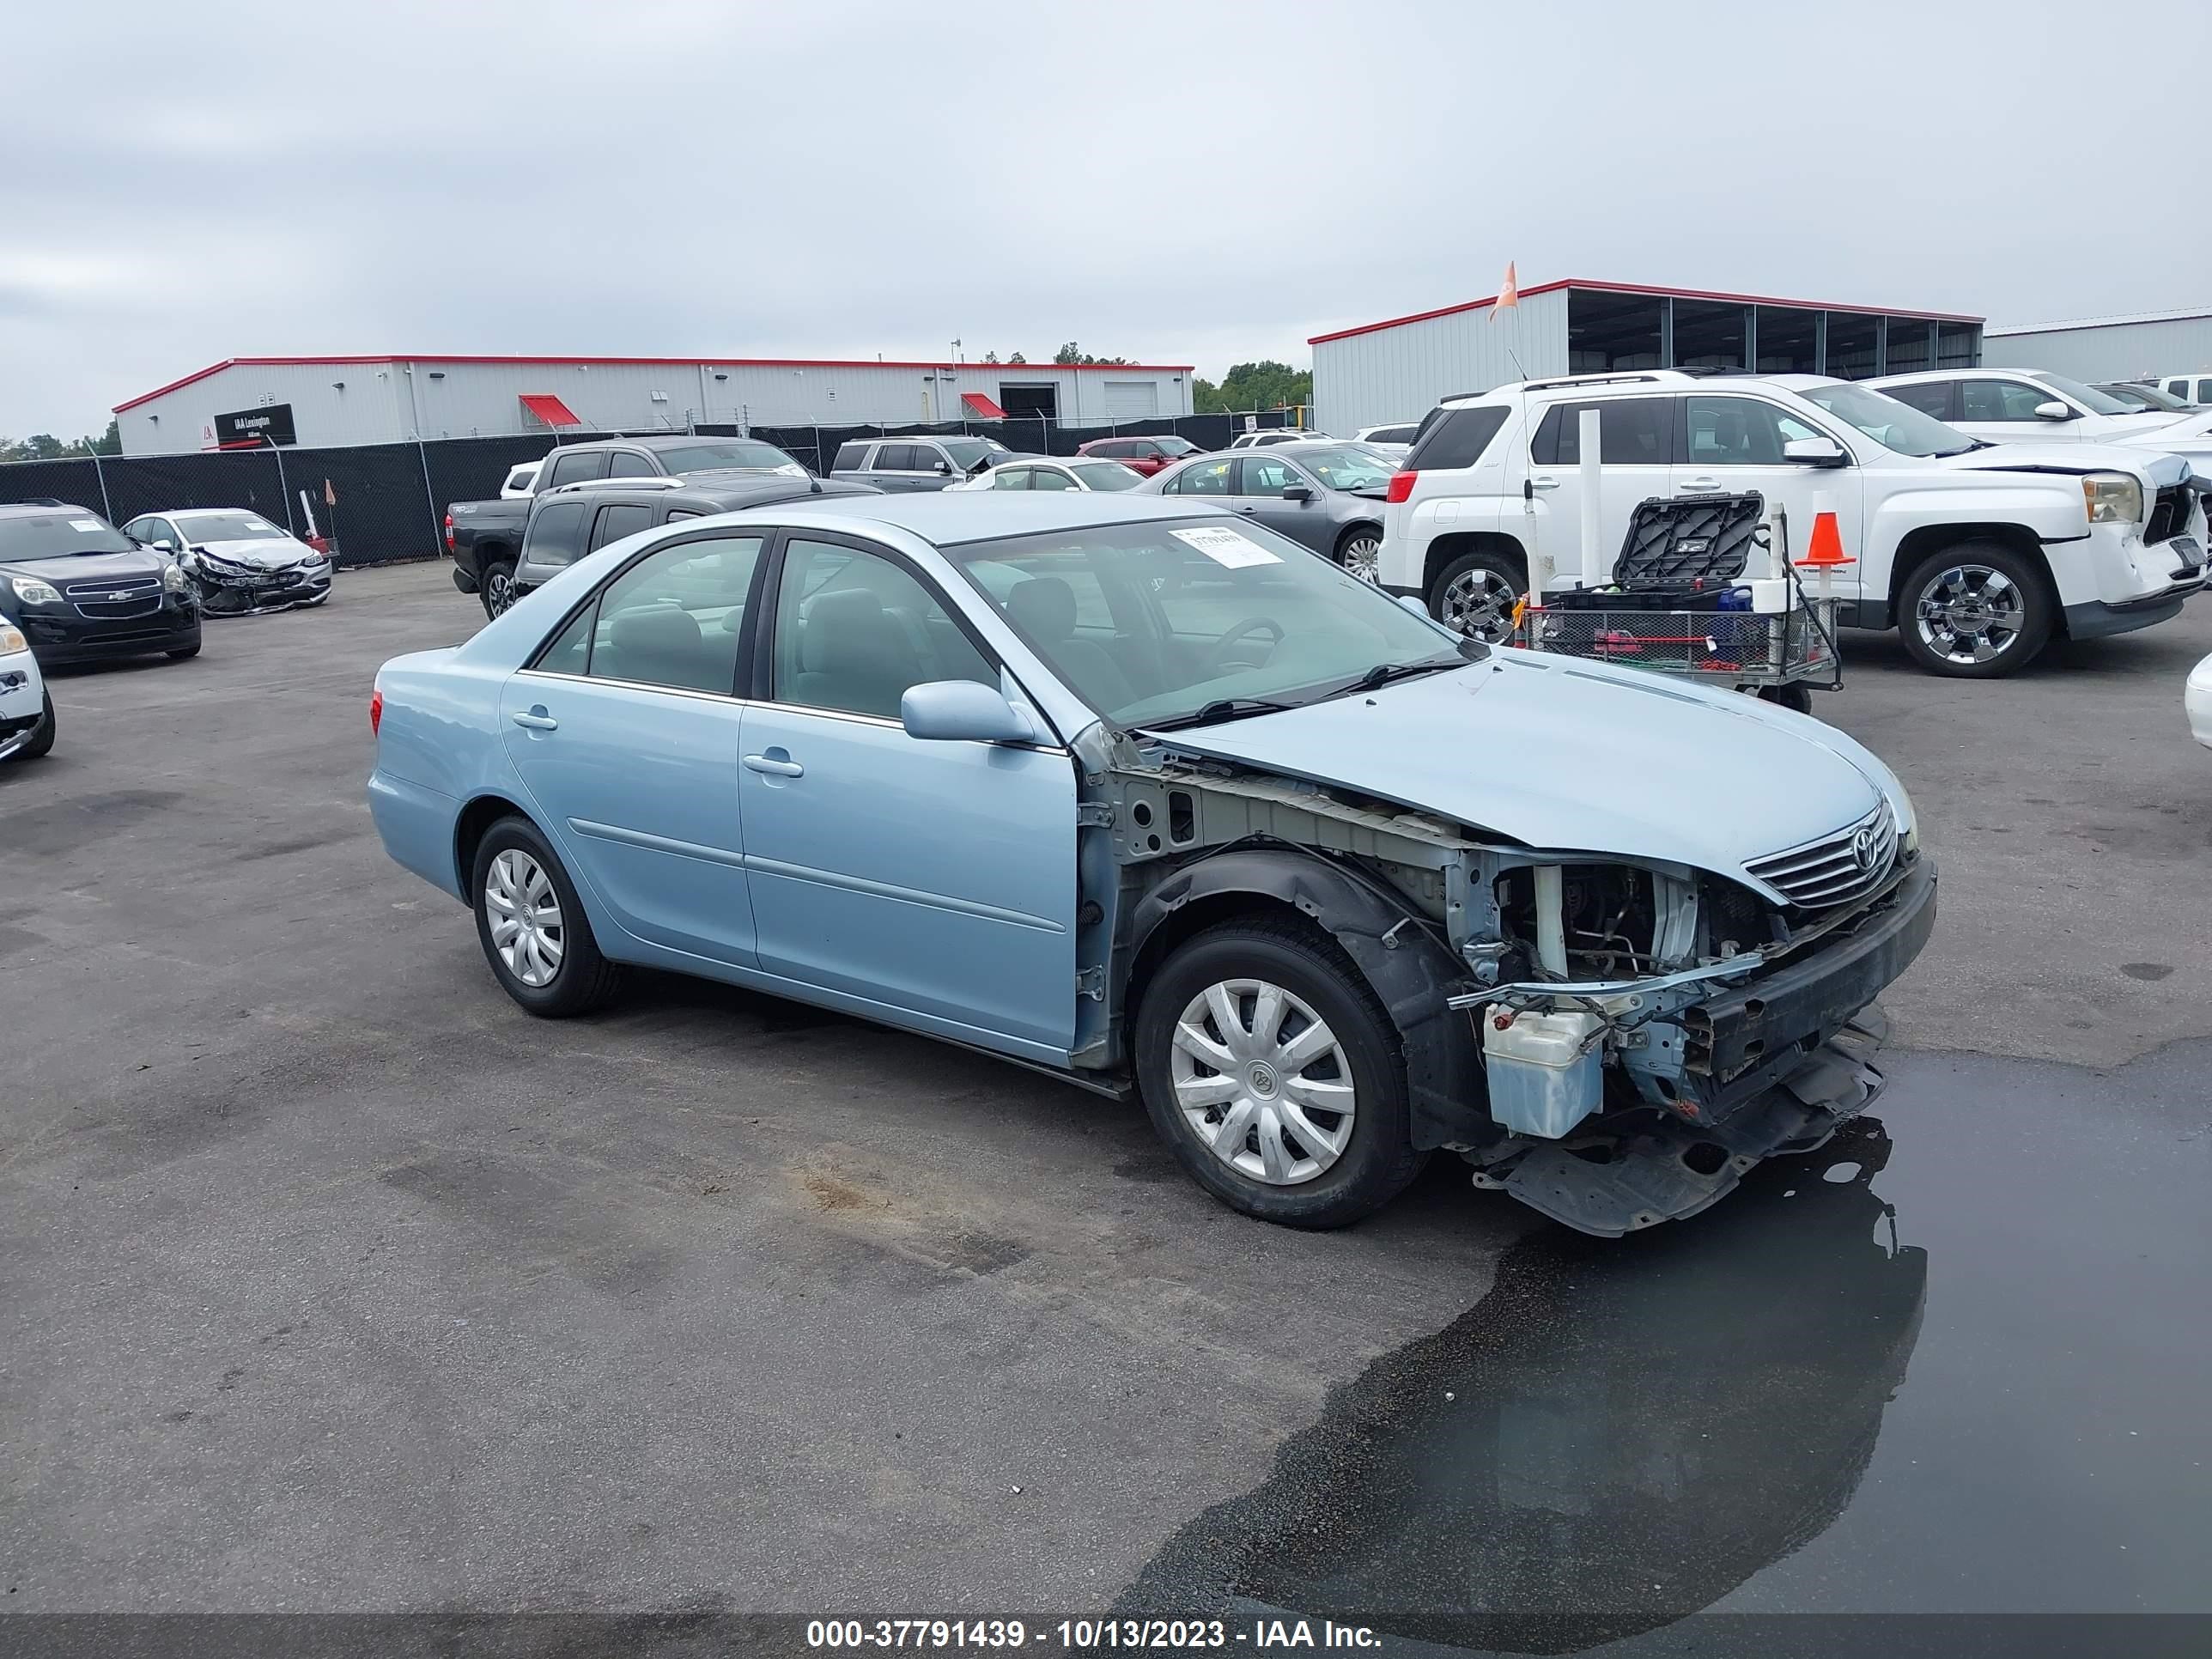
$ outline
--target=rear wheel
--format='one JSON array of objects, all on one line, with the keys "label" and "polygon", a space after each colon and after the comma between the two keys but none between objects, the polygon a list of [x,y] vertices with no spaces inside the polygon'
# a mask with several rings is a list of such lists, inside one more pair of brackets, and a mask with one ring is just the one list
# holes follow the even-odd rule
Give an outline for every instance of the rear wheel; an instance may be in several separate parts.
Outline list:
[{"label": "rear wheel", "polygon": [[1381,532],[1371,526],[1357,526],[1346,532],[1337,545],[1336,561],[1351,574],[1370,584],[1379,582],[1379,556]]},{"label": "rear wheel", "polygon": [[563,1018],[585,1013],[604,1004],[617,990],[620,969],[599,953],[574,886],[550,844],[530,821],[514,815],[493,823],[480,842],[472,867],[471,896],[484,955],[501,988],[527,1012],[543,1018]]},{"label": "rear wheel", "polygon": [[488,618],[495,618],[511,606],[516,597],[514,586],[514,564],[502,561],[488,563],[483,567],[480,574],[480,597]]},{"label": "rear wheel", "polygon": [[1907,652],[1926,670],[1948,678],[1998,678],[2022,669],[2041,652],[2053,631],[2054,608],[2041,571],[2033,561],[2000,542],[1968,540],[1923,561],[1907,577],[1899,597],[1899,628]]},{"label": "rear wheel", "polygon": [[1427,600],[1432,616],[1460,634],[1492,643],[1504,643],[1512,634],[1512,614],[1516,601],[1527,587],[1527,573],[1518,559],[1510,554],[1486,549],[1463,555],[1446,566],[1432,586]]},{"label": "rear wheel", "polygon": [[1335,1228],[1362,1218],[1403,1189],[1425,1160],[1411,1145],[1403,1061],[1388,1014],[1357,969],[1335,945],[1291,923],[1258,920],[1224,923],[1191,938],[1166,959],[1146,991],[1135,1039],[1140,1091],[1157,1131],[1197,1182],[1232,1206],[1261,1218],[1303,1228]]}]

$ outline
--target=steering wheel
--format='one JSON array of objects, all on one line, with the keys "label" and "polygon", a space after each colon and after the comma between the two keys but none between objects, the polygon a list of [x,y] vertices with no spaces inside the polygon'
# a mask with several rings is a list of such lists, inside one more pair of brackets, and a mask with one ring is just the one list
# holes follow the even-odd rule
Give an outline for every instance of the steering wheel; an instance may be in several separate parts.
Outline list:
[{"label": "steering wheel", "polygon": [[1273,635],[1268,647],[1270,653],[1285,638],[1285,631],[1279,623],[1268,617],[1256,617],[1245,619],[1234,625],[1216,644],[1209,653],[1206,665],[1209,677],[1226,667],[1230,650],[1249,635],[1264,630]]}]

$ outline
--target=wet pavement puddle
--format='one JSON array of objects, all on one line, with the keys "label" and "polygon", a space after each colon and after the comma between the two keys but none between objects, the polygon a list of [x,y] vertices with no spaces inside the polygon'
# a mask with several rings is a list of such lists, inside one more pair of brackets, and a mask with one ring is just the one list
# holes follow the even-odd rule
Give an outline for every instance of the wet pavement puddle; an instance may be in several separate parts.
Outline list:
[{"label": "wet pavement puddle", "polygon": [[[1638,1641],[1695,1616],[2212,1613],[2212,1434],[2207,1276],[2212,1256],[2212,1044],[2182,1044],[2110,1073],[1965,1055],[1893,1054],[1880,1108],[1811,1158],[1769,1163],[1706,1215],[1614,1242],[1547,1227],[1512,1248],[1490,1293],[1449,1328],[1385,1356],[1335,1394],[1255,1490],[1206,1511],[1172,1538],[1121,1598],[1124,1610],[1328,1618],[1446,1650],[1528,1652],[1736,1650],[1717,1639]],[[2212,1652],[2212,1622],[2188,1637]]]}]

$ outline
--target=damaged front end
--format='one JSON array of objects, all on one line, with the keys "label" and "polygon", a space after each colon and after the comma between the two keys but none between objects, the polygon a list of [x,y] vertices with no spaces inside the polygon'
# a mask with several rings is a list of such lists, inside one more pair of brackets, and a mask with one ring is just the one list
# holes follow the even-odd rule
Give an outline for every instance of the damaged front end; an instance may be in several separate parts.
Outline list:
[{"label": "damaged front end", "polygon": [[1389,1007],[1404,1051],[1414,1144],[1459,1152],[1481,1188],[1502,1190],[1579,1231],[1613,1236],[1703,1211],[1765,1156],[1815,1150],[1883,1087],[1872,1060],[1884,1033],[1874,1000],[1916,957],[1933,927],[1936,872],[1891,806],[1829,838],[1747,867],[1752,881],[1634,856],[1534,849],[1437,815],[1141,738],[1095,732],[1079,747],[1085,795],[1080,961],[1095,964],[1076,1064],[1111,1068],[1126,1051],[1123,1018],[1182,915],[1253,898],[1292,906],[1336,939]]}]

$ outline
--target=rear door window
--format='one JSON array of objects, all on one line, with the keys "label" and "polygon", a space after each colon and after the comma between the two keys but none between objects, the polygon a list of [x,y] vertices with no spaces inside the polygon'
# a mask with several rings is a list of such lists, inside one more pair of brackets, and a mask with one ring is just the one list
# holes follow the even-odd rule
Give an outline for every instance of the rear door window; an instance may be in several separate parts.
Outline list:
[{"label": "rear door window", "polygon": [[920,470],[913,446],[885,443],[878,447],[871,470],[879,471],[911,471]]},{"label": "rear door window", "polygon": [[1884,394],[1940,420],[1954,419],[1956,385],[1949,380],[1893,386],[1882,389]]},{"label": "rear door window", "polygon": [[1668,465],[1672,456],[1674,398],[1662,397],[1620,398],[1555,405],[1544,415],[1531,446],[1531,461],[1540,465],[1579,465],[1580,417],[1583,410],[1595,408],[1601,411],[1601,460],[1607,465]]},{"label": "rear door window", "polygon": [[638,478],[660,476],[660,470],[647,457],[637,452],[623,450],[611,453],[607,477],[613,478]]},{"label": "rear door window", "polygon": [[832,470],[841,471],[862,470],[869,446],[866,442],[848,442],[842,445],[838,451]]},{"label": "rear door window", "polygon": [[652,517],[652,507],[641,505],[617,504],[600,507],[588,544],[592,551],[623,537],[649,527]]},{"label": "rear door window", "polygon": [[1226,496],[1232,492],[1232,469],[1238,464],[1237,460],[1224,458],[1218,460],[1190,463],[1177,475],[1178,493],[1191,495]]},{"label": "rear door window", "polygon": [[602,478],[607,476],[608,453],[603,451],[568,453],[556,456],[547,468],[542,486],[548,489],[563,484]]}]

